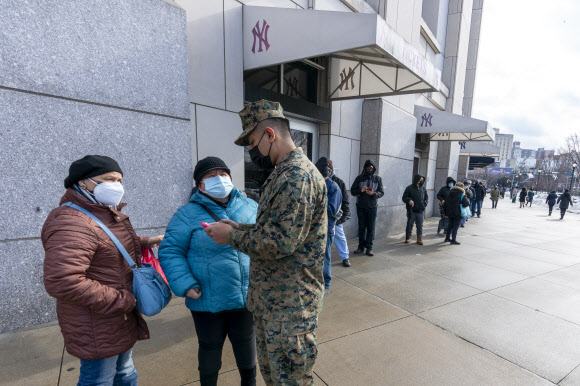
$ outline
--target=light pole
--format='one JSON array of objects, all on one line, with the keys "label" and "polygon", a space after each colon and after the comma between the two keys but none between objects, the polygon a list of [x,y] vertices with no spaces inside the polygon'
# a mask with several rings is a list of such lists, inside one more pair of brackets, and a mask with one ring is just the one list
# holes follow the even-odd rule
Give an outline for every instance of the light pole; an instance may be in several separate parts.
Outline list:
[{"label": "light pole", "polygon": [[537,189],[538,191],[540,187],[541,177],[542,169],[539,169],[538,172],[538,180],[536,185],[537,185],[536,191]]},{"label": "light pole", "polygon": [[572,192],[573,180],[574,182],[575,169],[576,169],[578,165],[575,163],[573,163],[573,170],[571,178],[570,188],[570,192]]}]

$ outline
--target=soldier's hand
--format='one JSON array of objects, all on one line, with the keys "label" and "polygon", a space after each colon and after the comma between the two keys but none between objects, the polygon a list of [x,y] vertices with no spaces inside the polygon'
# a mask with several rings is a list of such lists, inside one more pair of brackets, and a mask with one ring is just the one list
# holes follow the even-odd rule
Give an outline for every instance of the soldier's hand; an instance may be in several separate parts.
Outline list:
[{"label": "soldier's hand", "polygon": [[239,224],[229,219],[221,219],[220,222],[232,226],[233,229],[239,229]]},{"label": "soldier's hand", "polygon": [[224,223],[220,222],[218,223],[214,223],[210,226],[204,229],[205,233],[213,239],[216,244],[222,245],[227,244],[228,232],[234,229],[231,225]]}]

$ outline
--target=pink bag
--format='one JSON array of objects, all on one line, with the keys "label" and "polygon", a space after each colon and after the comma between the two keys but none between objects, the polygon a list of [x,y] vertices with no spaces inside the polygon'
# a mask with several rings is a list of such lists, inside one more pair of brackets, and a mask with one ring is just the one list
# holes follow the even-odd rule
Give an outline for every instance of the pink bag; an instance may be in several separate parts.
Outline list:
[{"label": "pink bag", "polygon": [[168,284],[168,282],[164,273],[160,265],[159,261],[155,255],[153,250],[150,248],[143,248],[142,251],[142,263],[144,263],[152,265],[155,270],[160,274],[167,284]]}]

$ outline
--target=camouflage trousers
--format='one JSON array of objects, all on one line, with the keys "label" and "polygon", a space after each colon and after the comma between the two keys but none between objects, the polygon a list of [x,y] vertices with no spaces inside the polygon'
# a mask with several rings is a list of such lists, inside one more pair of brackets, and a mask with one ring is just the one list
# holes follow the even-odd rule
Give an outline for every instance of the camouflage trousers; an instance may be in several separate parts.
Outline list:
[{"label": "camouflage trousers", "polygon": [[313,385],[313,369],[318,351],[315,330],[317,326],[317,317],[299,321],[279,321],[265,320],[259,316],[254,315],[258,359],[262,375],[267,385]]}]

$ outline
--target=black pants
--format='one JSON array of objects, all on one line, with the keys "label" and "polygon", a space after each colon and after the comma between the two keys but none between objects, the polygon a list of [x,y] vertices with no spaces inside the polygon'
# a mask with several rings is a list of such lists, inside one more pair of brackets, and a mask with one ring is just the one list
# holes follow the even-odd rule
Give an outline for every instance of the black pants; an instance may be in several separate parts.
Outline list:
[{"label": "black pants", "polygon": [[446,231],[448,224],[448,220],[445,216],[445,211],[444,206],[440,204],[439,206],[440,214],[440,219],[438,224],[437,233],[440,233],[441,230],[445,230]]},{"label": "black pants", "polygon": [[563,218],[567,210],[567,208],[560,208],[561,217]]},{"label": "black pants", "polygon": [[[227,335],[232,345],[237,365],[242,375],[242,384],[255,384],[255,371],[253,372],[254,382],[243,379],[244,370],[254,369],[256,365],[256,346],[253,316],[247,309],[240,309],[216,313],[191,311],[193,317],[199,344],[198,356],[200,373],[202,378],[202,384],[216,384],[210,378],[214,378],[217,383],[217,376],[222,364],[222,350]],[[210,379],[210,381],[203,382],[204,379]]]},{"label": "black pants", "polygon": [[357,207],[358,225],[358,229],[359,243],[358,248],[363,249],[365,248],[372,249],[375,231],[375,223],[377,212],[377,208],[361,208]]},{"label": "black pants", "polygon": [[555,204],[549,204],[549,214],[551,214],[553,210],[553,208]]},{"label": "black pants", "polygon": [[492,208],[497,208],[497,205],[498,201],[492,201]]},{"label": "black pants", "polygon": [[449,218],[448,221],[447,235],[446,239],[451,239],[452,241],[456,241],[456,238],[459,227],[461,223],[461,218]]}]

